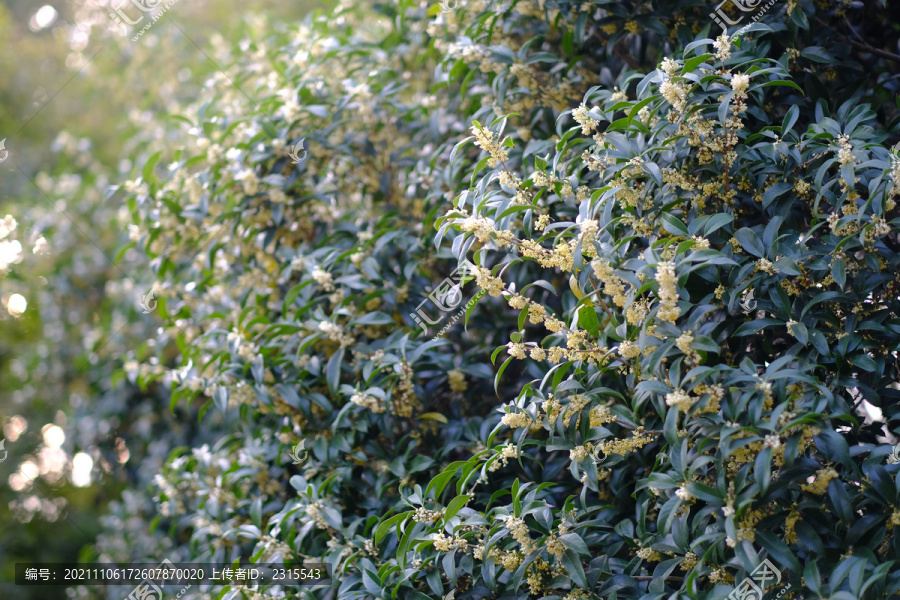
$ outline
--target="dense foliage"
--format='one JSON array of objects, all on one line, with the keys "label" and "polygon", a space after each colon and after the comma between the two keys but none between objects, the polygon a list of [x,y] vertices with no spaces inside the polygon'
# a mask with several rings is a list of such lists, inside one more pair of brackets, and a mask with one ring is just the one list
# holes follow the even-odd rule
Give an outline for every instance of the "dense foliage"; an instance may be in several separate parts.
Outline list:
[{"label": "dense foliage", "polygon": [[[173,25],[158,26],[143,44],[134,46],[96,3],[54,1],[55,19],[37,27],[34,15],[51,7],[23,0],[0,0],[0,73],[0,137],[6,148],[0,152],[0,439],[0,532],[0,597],[21,600],[55,600],[66,598],[66,589],[14,586],[15,563],[78,560],[81,549],[94,543],[109,501],[123,497],[133,513],[136,506],[153,507],[152,498],[142,493],[175,447],[213,443],[228,425],[228,415],[212,414],[201,424],[183,405],[170,412],[170,395],[164,385],[141,390],[123,375],[121,357],[142,344],[152,344],[159,320],[143,313],[138,303],[153,275],[145,254],[134,248],[118,254],[130,234],[122,222],[129,216],[119,197],[106,195],[109,184],[132,170],[130,136],[162,109],[179,110],[185,99],[194,98],[216,66],[197,49],[212,35],[233,37],[234,26],[222,25],[248,19],[247,7],[237,0],[186,3],[173,18],[192,36],[190,40]],[[296,21],[309,11],[307,2],[296,2],[287,7],[269,7],[268,17]],[[14,297],[27,302],[24,313],[9,310]]]},{"label": "dense foliage", "polygon": [[[132,238],[157,269],[155,293],[164,327],[124,365],[129,379],[143,386],[171,384],[173,405],[198,408],[218,441],[191,449],[175,448],[154,485],[155,509],[136,497],[115,507],[97,550],[108,558],[205,560],[323,559],[334,566],[336,586],[300,590],[304,597],[484,597],[723,598],[766,558],[781,574],[769,587],[783,597],[878,598],[899,595],[900,468],[888,461],[897,415],[899,165],[889,151],[897,118],[898,27],[879,4],[789,1],[775,5],[738,36],[721,36],[702,3],[660,2],[462,2],[430,7],[404,2],[351,7],[220,48],[214,60],[224,67],[191,106],[134,139],[141,167],[126,184]],[[279,598],[298,589],[212,589],[212,597]],[[296,466],[287,452],[304,439],[310,458]],[[462,289],[451,286],[462,264]]]}]

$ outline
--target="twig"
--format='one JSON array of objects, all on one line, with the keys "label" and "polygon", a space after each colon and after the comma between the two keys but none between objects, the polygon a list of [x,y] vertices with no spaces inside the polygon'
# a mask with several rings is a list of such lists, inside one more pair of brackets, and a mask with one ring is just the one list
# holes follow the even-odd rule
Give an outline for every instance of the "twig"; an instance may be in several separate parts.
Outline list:
[{"label": "twig", "polygon": [[599,302],[601,306],[610,318],[615,319],[611,311],[606,303],[601,296],[601,293],[599,289],[599,282],[595,279],[593,275],[589,275],[591,282],[594,286],[596,291],[595,295],[595,299]]},{"label": "twig", "polygon": [[850,44],[866,52],[900,63],[900,55],[894,54],[874,47],[864,42],[860,42],[852,39],[846,39]]},{"label": "twig", "polygon": [[633,69],[640,71],[642,66],[632,57],[624,53],[620,47],[622,42],[620,42],[613,47],[613,51],[616,55],[619,58],[625,62]]},{"label": "twig", "polygon": [[[631,578],[637,581],[652,581],[660,577],[651,576],[647,575],[645,576],[631,576]],[[663,579],[667,580],[683,582],[685,577],[676,576],[669,576]]]},{"label": "twig", "polygon": [[[855,47],[866,52],[900,63],[900,55],[895,54],[872,46],[864,41],[856,32],[845,16],[844,21],[847,25],[853,35],[860,39],[856,40],[847,37],[846,35],[842,35],[846,41]],[[820,24],[826,27],[831,27],[828,23],[819,18],[814,19]]]}]

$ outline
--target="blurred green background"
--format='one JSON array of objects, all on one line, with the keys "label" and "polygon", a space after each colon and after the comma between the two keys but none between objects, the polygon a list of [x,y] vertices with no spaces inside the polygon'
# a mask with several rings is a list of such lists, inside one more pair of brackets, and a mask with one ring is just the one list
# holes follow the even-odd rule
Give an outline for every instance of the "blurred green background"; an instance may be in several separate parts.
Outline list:
[{"label": "blurred green background", "polygon": [[[8,214],[17,222],[14,232],[0,227],[0,434],[0,459],[0,597],[28,600],[66,598],[66,588],[13,586],[15,562],[96,560],[90,548],[110,501],[121,501],[123,490],[144,488],[174,445],[203,443],[194,415],[170,411],[165,388],[142,391],[123,378],[121,368],[138,347],[152,344],[158,323],[153,314],[145,315],[137,304],[153,280],[151,270],[130,247],[119,194],[107,194],[107,187],[133,177],[129,141],[139,128],[155,128],[151,112],[176,115],[211,75],[229,68],[208,59],[214,46],[236,47],[252,31],[264,31],[270,24],[298,21],[322,3],[305,0],[289,3],[248,0],[180,0],[136,42],[111,21],[109,2],[0,0],[0,137],[8,153],[0,164],[0,224]],[[128,15],[139,14],[129,0],[112,0]]]}]

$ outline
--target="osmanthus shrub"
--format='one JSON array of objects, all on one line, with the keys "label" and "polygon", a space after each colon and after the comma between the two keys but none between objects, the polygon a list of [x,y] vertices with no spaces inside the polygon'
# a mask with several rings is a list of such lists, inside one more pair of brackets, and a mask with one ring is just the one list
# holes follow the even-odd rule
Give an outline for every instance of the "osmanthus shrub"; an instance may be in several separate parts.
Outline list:
[{"label": "osmanthus shrub", "polygon": [[[215,588],[218,597],[279,598],[287,592],[322,598],[520,597],[613,598],[725,598],[767,559],[767,589],[779,597],[878,598],[898,595],[900,480],[889,455],[897,409],[898,292],[897,213],[900,167],[886,146],[897,109],[884,101],[896,92],[896,31],[871,28],[868,7],[786,1],[736,36],[710,34],[709,8],[681,3],[460,3],[451,7],[379,6],[392,25],[381,31],[366,9],[344,9],[303,29],[298,41],[245,42],[227,64],[258,105],[228,85],[199,101],[188,126],[199,141],[177,153],[165,179],[149,160],[132,207],[163,278],[172,279],[159,306],[169,324],[159,357],[177,383],[173,402],[189,401],[240,414],[241,429],[223,432],[220,443],[174,457],[159,479],[160,519],[185,560],[326,560],[338,580],[333,588]],[[463,293],[485,290],[446,339],[430,340],[407,316],[465,260],[476,263]],[[294,166],[287,151],[303,136],[309,143],[307,160]],[[302,437],[311,455],[299,466],[286,454]]]}]

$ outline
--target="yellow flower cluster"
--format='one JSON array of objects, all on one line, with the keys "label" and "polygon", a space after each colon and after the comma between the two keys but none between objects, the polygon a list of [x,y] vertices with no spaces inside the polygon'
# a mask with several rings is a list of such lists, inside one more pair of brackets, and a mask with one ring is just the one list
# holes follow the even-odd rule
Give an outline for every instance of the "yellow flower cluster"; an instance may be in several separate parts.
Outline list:
[{"label": "yellow flower cluster", "polygon": [[714,40],[713,45],[716,50],[716,58],[717,58],[723,61],[728,60],[731,56],[731,48],[732,40],[725,32]]},{"label": "yellow flower cluster", "polygon": [[611,414],[609,407],[597,405],[592,408],[589,414],[590,419],[589,424],[590,428],[599,427],[607,423],[616,421],[617,417]]},{"label": "yellow flower cluster", "polygon": [[725,569],[721,567],[716,567],[708,576],[710,583],[726,584],[730,584],[734,582],[734,576],[728,573]]},{"label": "yellow flower cluster", "polygon": [[635,343],[628,340],[624,340],[619,344],[618,351],[619,355],[626,359],[630,359],[638,357],[641,353],[640,347]]},{"label": "yellow flower cluster", "polygon": [[690,331],[684,333],[676,339],[676,345],[681,352],[685,354],[691,364],[698,364],[700,361],[700,354],[690,346],[695,338]]},{"label": "yellow flower cluster", "polygon": [[570,399],[569,403],[565,407],[563,414],[563,424],[568,427],[573,416],[579,416],[575,424],[580,424],[580,413],[583,409],[590,402],[590,398],[582,394],[574,394]]},{"label": "yellow flower cluster", "polygon": [[630,208],[642,210],[646,208],[644,201],[644,193],[643,195],[644,184],[625,180],[621,178],[617,178],[614,182],[614,186],[621,188],[616,193],[616,198],[621,208],[626,211]]},{"label": "yellow flower cluster", "polygon": [[640,548],[636,553],[637,556],[644,560],[651,562],[659,562],[663,559],[660,553],[649,548]]},{"label": "yellow flower cluster", "polygon": [[682,67],[675,61],[667,57],[665,57],[662,62],[660,68],[670,77],[676,76]]},{"label": "yellow flower cluster", "polygon": [[400,365],[400,380],[397,387],[399,393],[394,401],[392,406],[394,414],[401,417],[410,417],[415,409],[420,408],[420,402],[414,391],[414,386],[412,382],[413,376],[413,370],[405,360]]},{"label": "yellow flower cluster", "polygon": [[611,296],[615,304],[620,307],[624,307],[628,304],[628,299],[625,295],[626,289],[626,282],[614,274],[613,269],[608,260],[595,259],[591,261],[591,267],[595,274],[598,280],[604,284],[603,291],[605,294]]},{"label": "yellow flower cluster", "polygon": [[[550,567],[548,563],[538,556],[527,568],[527,581],[531,594],[537,596],[541,595],[545,587],[544,579],[544,575],[550,575]],[[548,544],[548,552],[549,550],[549,542]]]},{"label": "yellow flower cluster", "polygon": [[522,562],[522,556],[517,552],[510,551],[506,552],[498,552],[494,559],[507,570],[511,572],[516,570]]},{"label": "yellow flower cluster", "polygon": [[331,292],[335,290],[332,280],[331,274],[317,266],[314,269],[312,273],[313,278],[321,288],[325,291]]},{"label": "yellow flower cluster", "polygon": [[532,423],[531,419],[527,413],[511,412],[503,415],[501,419],[501,423],[513,429],[530,427]]},{"label": "yellow flower cluster", "polygon": [[498,458],[492,462],[488,469],[488,471],[494,472],[503,467],[507,466],[509,458],[516,458],[518,455],[517,448],[513,443],[508,443],[502,446],[497,454]]},{"label": "yellow flower cluster", "polygon": [[838,156],[838,160],[841,165],[851,164],[855,161],[852,151],[853,148],[849,140],[849,136],[845,135],[840,135],[838,139],[839,147]]},{"label": "yellow flower cluster", "polygon": [[330,530],[329,526],[325,521],[321,513],[322,506],[319,501],[315,501],[306,506],[306,515],[319,529]]},{"label": "yellow flower cluster", "polygon": [[551,426],[555,423],[560,413],[560,404],[551,393],[546,401],[541,404],[543,410],[547,416]]},{"label": "yellow flower cluster", "polygon": [[644,320],[650,312],[650,301],[647,299],[635,300],[626,310],[626,319],[630,325],[639,326],[644,322]]},{"label": "yellow flower cluster", "polygon": [[572,117],[582,128],[582,135],[591,135],[598,126],[598,121],[591,117],[587,108],[583,102],[579,107],[572,112]]},{"label": "yellow flower cluster", "polygon": [[645,433],[643,427],[638,427],[634,432],[633,436],[629,438],[611,440],[601,444],[600,449],[607,455],[614,454],[625,455],[652,442],[654,438],[653,434]]},{"label": "yellow flower cluster", "polygon": [[546,546],[548,552],[553,555],[557,557],[561,556],[565,553],[566,547],[560,539],[554,534],[547,539]]},{"label": "yellow flower cluster", "polygon": [[318,329],[324,333],[331,340],[339,343],[343,347],[347,347],[353,345],[356,341],[353,335],[346,332],[343,327],[331,322],[324,321],[319,324]]},{"label": "yellow flower cluster", "polygon": [[[515,571],[521,563],[522,557],[519,552],[513,551],[500,551],[496,547],[492,547],[488,553],[488,558],[494,558],[496,562],[509,571]],[[478,560],[483,560],[484,544],[477,544],[473,550],[473,557]]]},{"label": "yellow flower cluster", "polygon": [[824,494],[827,490],[828,485],[831,480],[839,477],[837,471],[832,468],[823,469],[818,470],[813,481],[807,484],[802,485],[801,489],[806,492],[817,495]]},{"label": "yellow flower cluster", "polygon": [[661,95],[669,102],[678,113],[684,112],[687,97],[687,89],[682,83],[676,82],[668,77],[660,86],[659,90]]},{"label": "yellow flower cluster", "polygon": [[520,546],[522,550],[527,556],[533,549],[532,541],[529,536],[529,531],[524,519],[508,515],[505,519],[505,527]]},{"label": "yellow flower cluster", "polygon": [[589,442],[585,444],[577,446],[570,451],[569,457],[570,461],[580,462],[585,460],[592,456],[594,449],[594,445]]},{"label": "yellow flower cluster", "polygon": [[677,305],[678,296],[677,291],[677,278],[675,272],[675,265],[670,261],[659,262],[657,266],[655,279],[659,286],[659,290],[658,295],[660,299],[660,306],[657,315],[661,320],[674,323],[680,315],[680,309]]},{"label": "yellow flower cluster", "polygon": [[721,400],[724,398],[724,388],[720,385],[713,385],[709,386],[705,384],[699,384],[693,388],[693,393],[700,395],[708,394],[709,398],[705,406],[701,411],[705,413],[717,413],[720,409]]},{"label": "yellow flower cluster", "polygon": [[445,510],[443,509],[438,511],[425,509],[424,507],[418,507],[413,515],[413,519],[418,522],[432,523],[443,517]]},{"label": "yellow flower cluster", "polygon": [[688,572],[696,566],[699,560],[696,554],[692,552],[689,552],[685,554],[684,558],[679,566],[680,570],[684,572]]},{"label": "yellow flower cluster", "polygon": [[495,168],[508,159],[508,149],[500,142],[495,140],[493,130],[476,125],[472,125],[471,130],[476,139],[476,145],[489,154],[488,165]]},{"label": "yellow flower cluster", "polygon": [[891,529],[900,524],[900,509],[895,509],[891,516],[891,517],[888,523],[888,529]]},{"label": "yellow flower cluster", "polygon": [[800,515],[795,504],[786,518],[785,525],[785,530],[784,541],[790,544],[797,543],[799,539],[795,531],[796,522],[800,519]]},{"label": "yellow flower cluster", "polygon": [[[567,348],[557,347],[552,347],[547,351],[536,346],[531,348],[529,356],[535,360],[547,360],[552,363],[559,363],[564,360],[581,361],[602,365],[607,363],[610,352],[608,348],[590,343],[587,338],[588,332],[581,330],[571,330],[560,320],[548,315],[542,305],[533,302],[514,292],[507,292],[509,304],[519,310],[528,307],[529,321],[534,324],[543,323],[548,330],[554,333],[565,331],[567,338]],[[519,342],[509,342],[506,349],[510,355],[521,360],[525,360],[527,347],[525,343]]]},{"label": "yellow flower cluster", "polygon": [[504,292],[504,284],[501,278],[492,275],[489,269],[481,267],[476,267],[474,271],[477,285],[488,292],[493,297],[498,297]]},{"label": "yellow flower cluster", "polygon": [[356,393],[351,398],[351,402],[365,408],[367,408],[374,413],[383,413],[386,407],[384,401],[376,397],[361,393]]},{"label": "yellow flower cluster", "polygon": [[677,490],[676,490],[675,494],[678,498],[684,502],[691,503],[697,499],[687,490],[687,482],[682,482]]},{"label": "yellow flower cluster", "polygon": [[731,84],[732,90],[735,92],[734,99],[746,99],[746,91],[749,86],[750,77],[745,74],[738,73],[733,75],[732,76]]},{"label": "yellow flower cluster", "polygon": [[468,386],[463,372],[456,369],[448,371],[448,382],[452,392],[461,393],[466,391]]},{"label": "yellow flower cluster", "polygon": [[494,227],[492,221],[483,217],[469,216],[459,223],[460,229],[465,232],[474,232],[477,240],[483,243],[490,241],[493,233],[497,231]]},{"label": "yellow flower cluster", "polygon": [[[900,157],[892,154],[891,161],[892,169],[890,175],[893,185],[892,184],[891,194],[896,196],[900,194]],[[890,202],[894,202],[892,199]]]},{"label": "yellow flower cluster", "polygon": [[682,390],[676,390],[667,394],[665,398],[666,405],[672,407],[677,407],[680,412],[687,413],[697,400],[697,399],[691,396]]},{"label": "yellow flower cluster", "polygon": [[747,511],[736,527],[737,540],[746,540],[752,543],[755,543],[755,533],[757,524],[764,518],[768,516],[774,509],[774,505],[770,504],[765,509],[754,509]]},{"label": "yellow flower cluster", "polygon": [[762,391],[764,395],[763,409],[768,411],[772,409],[774,402],[774,397],[772,392],[773,388],[772,384],[769,382],[761,381],[755,385],[755,388]]},{"label": "yellow flower cluster", "polygon": [[441,533],[438,533],[433,540],[434,548],[438,551],[447,552],[457,548],[463,550],[467,548],[467,544],[465,540],[457,535],[452,538]]},{"label": "yellow flower cluster", "polygon": [[563,600],[584,600],[590,597],[586,591],[576,587],[563,598]]}]

